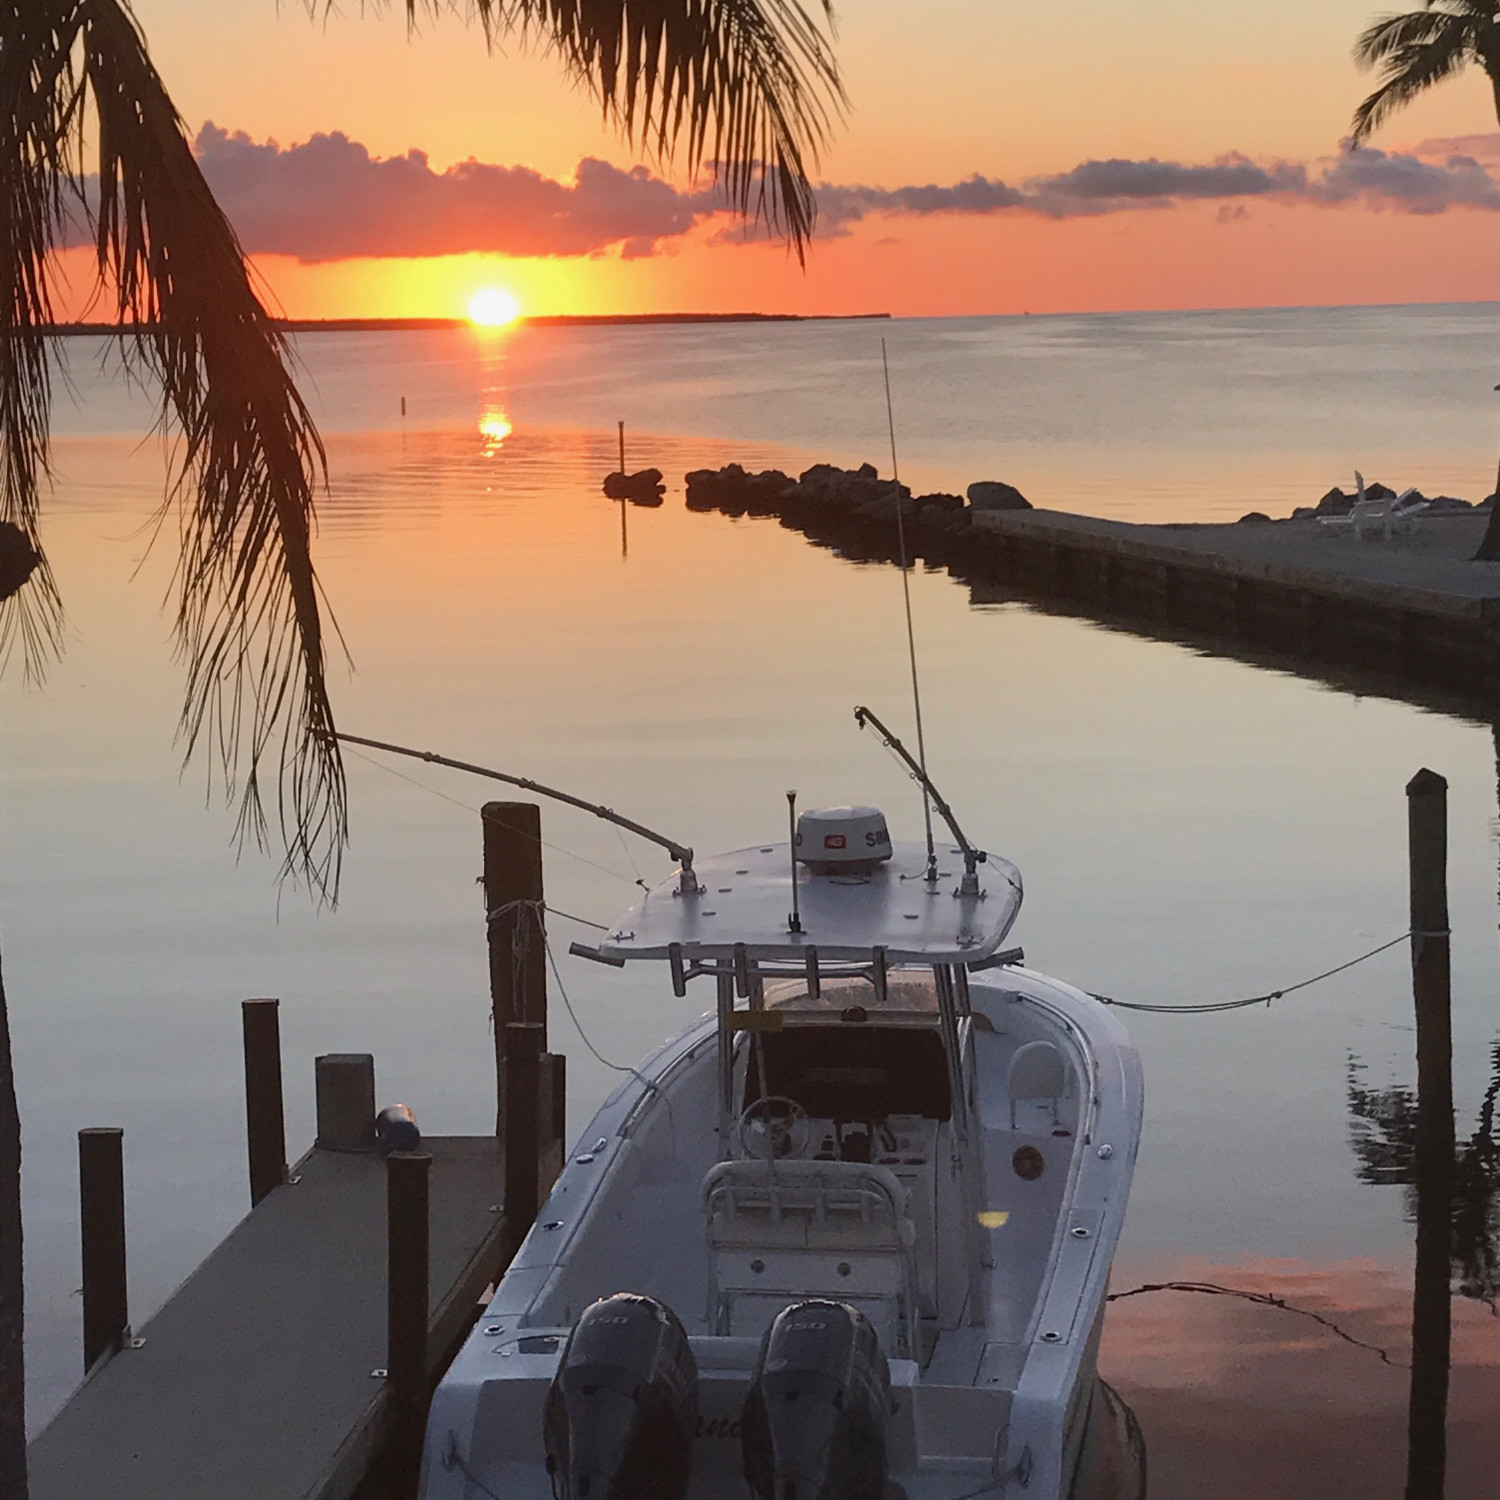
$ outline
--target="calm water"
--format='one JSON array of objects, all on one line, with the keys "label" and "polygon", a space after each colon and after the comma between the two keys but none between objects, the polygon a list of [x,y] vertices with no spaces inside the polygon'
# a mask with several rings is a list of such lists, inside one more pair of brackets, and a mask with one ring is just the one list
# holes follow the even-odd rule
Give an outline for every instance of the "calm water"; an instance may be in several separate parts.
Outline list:
[{"label": "calm water", "polygon": [[[1005,477],[1043,504],[1139,518],[1209,519],[1306,502],[1359,467],[1369,476],[1478,499],[1493,481],[1500,307],[421,335],[320,336],[300,348],[329,440],[332,474],[317,556],[353,661],[336,690],[341,727],[506,767],[594,796],[703,849],[743,846],[781,827],[789,785],[809,804],[865,800],[885,806],[899,837],[920,829],[911,787],[851,718],[859,701],[903,724],[908,714],[897,574],[846,562],[767,522],[686,513],[679,476],[699,465],[888,461],[878,339],[889,341],[905,477],[923,489]],[[199,767],[179,779],[172,739],[180,689],[162,609],[171,557],[147,550],[143,525],[160,496],[160,451],[138,440],[145,408],[77,346],[48,535],[70,613],[68,652],[41,691],[4,683],[0,913],[25,1127],[33,1412],[43,1420],[65,1396],[80,1364],[75,1130],[100,1123],[125,1126],[133,1320],[139,1325],[245,1210],[238,1000],[281,996],[291,1143],[311,1140],[313,1054],[372,1050],[381,1101],[407,1100],[429,1131],[483,1131],[492,1115],[477,808],[488,788],[432,768],[349,760],[353,834],[341,907],[319,917],[252,855],[237,863]],[[1029,893],[1016,933],[1035,966],[1120,997],[1183,1004],[1285,986],[1393,937],[1406,927],[1404,782],[1424,763],[1450,778],[1458,1133],[1467,1140],[1490,1084],[1500,1027],[1495,744],[1492,729],[1009,605],[979,605],[943,574],[912,579],[934,773],[976,839],[1021,864]],[[1406,1360],[1412,1247],[1403,1186],[1361,1180],[1348,1092],[1411,1083],[1410,975],[1400,949],[1276,1005],[1212,1018],[1135,1017],[1149,1087],[1146,1134],[1115,1286],[1187,1278],[1285,1297]],[[1103,1366],[1143,1419],[1155,1496],[1399,1496],[1407,1372],[1293,1315],[1218,1297],[1164,1293],[1119,1302],[1111,1312]],[[664,861],[568,808],[544,808],[549,898],[561,910],[606,923]],[[1457,1299],[1450,1496],[1490,1495],[1499,1454],[1500,1323],[1480,1300]],[[601,1053],[628,1062],[697,1013],[645,981],[562,958],[569,998]],[[656,463],[675,483],[662,510],[620,512],[596,493],[624,417],[634,464]],[[568,1052],[575,1130],[614,1080],[581,1046],[554,996],[554,1045]],[[588,931],[555,916],[557,948]]]}]

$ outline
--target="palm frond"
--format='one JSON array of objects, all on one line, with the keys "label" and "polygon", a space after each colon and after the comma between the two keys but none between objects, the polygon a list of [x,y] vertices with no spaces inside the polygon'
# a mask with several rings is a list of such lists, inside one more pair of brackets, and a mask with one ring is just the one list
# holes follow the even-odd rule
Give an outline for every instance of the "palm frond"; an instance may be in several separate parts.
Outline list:
[{"label": "palm frond", "polygon": [[61,602],[40,536],[39,498],[50,477],[51,368],[45,328],[54,317],[47,263],[51,247],[61,238],[68,219],[67,184],[76,178],[77,165],[67,152],[80,112],[80,85],[72,53],[79,25],[72,5],[8,5],[0,14],[0,518],[17,526],[40,558],[29,584],[0,605],[0,661],[6,660],[19,640],[28,677],[39,677],[60,643]]},{"label": "palm frond", "polygon": [[[1352,119],[1351,136],[1356,144],[1368,137],[1390,115],[1434,85],[1458,73],[1477,56],[1474,28],[1468,19],[1443,12],[1443,24],[1427,42],[1392,44],[1376,55],[1382,66],[1383,83],[1358,106]],[[1370,37],[1375,27],[1361,38],[1361,43]]]},{"label": "palm frond", "polygon": [[1357,65],[1365,70],[1373,68],[1394,53],[1447,40],[1450,46],[1472,38],[1476,18],[1445,8],[1428,8],[1419,11],[1381,16],[1358,36],[1353,48],[1353,56]]},{"label": "palm frond", "polygon": [[[831,48],[832,0],[820,3],[826,30],[800,0],[472,0],[467,9],[477,15],[489,40],[506,33],[555,51],[571,75],[598,98],[606,118],[633,144],[668,162],[681,150],[688,174],[707,164],[735,211],[752,216],[783,236],[802,259],[817,213],[810,178],[820,150],[848,104]],[[406,0],[407,16],[456,8],[449,0]]]},{"label": "palm frond", "polygon": [[321,441],[286,368],[284,344],[251,284],[241,248],[201,175],[174,107],[146,53],[143,38],[123,0],[77,0],[85,83],[96,109],[99,148],[97,250],[101,279],[114,290],[118,318],[131,329],[126,352],[162,385],[162,426],[182,434],[163,518],[175,509],[180,534],[176,634],[189,679],[180,728],[186,758],[208,737],[229,798],[238,798],[237,835],[265,844],[268,828],[261,795],[266,763],[275,765],[278,826],[286,852],[284,872],[307,880],[320,897],[335,898],[347,828],[344,778],[327,690],[319,591],[310,551],[313,485],[325,470]]}]

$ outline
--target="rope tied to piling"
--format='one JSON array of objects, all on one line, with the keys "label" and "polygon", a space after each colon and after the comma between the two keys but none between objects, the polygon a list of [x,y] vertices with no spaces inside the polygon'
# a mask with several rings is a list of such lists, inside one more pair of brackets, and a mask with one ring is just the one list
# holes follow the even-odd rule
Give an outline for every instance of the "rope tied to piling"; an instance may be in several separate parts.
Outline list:
[{"label": "rope tied to piling", "polygon": [[1262,1005],[1268,1008],[1274,1002],[1352,968],[1408,940],[1449,935],[1446,929],[1440,932],[1426,932],[1410,929],[1353,959],[1297,983],[1259,995],[1238,999],[1198,1004],[1180,1005],[1122,1001],[1106,995],[1090,992],[1092,998],[1106,1005],[1125,1010],[1145,1013],[1194,1015],[1215,1014]]}]

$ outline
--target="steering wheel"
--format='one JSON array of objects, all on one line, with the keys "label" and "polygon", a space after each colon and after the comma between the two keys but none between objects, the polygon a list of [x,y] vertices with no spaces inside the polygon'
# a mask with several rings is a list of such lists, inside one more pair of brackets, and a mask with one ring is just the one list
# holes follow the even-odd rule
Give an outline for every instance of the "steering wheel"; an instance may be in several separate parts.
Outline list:
[{"label": "steering wheel", "polygon": [[740,1143],[747,1157],[766,1161],[803,1156],[810,1141],[811,1129],[807,1112],[798,1102],[786,1096],[767,1096],[753,1102],[742,1113],[738,1126]]}]

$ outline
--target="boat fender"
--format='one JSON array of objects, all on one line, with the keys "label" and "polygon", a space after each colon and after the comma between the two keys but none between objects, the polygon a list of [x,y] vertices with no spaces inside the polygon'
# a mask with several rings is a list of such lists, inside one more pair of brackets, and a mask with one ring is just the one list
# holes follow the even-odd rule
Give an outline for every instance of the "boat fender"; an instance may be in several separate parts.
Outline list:
[{"label": "boat fender", "polygon": [[556,1500],[682,1500],[687,1491],[698,1406],[697,1367],[684,1328],[670,1308],[643,1294],[617,1293],[586,1307],[571,1332],[546,1399],[543,1422],[547,1468]]},{"label": "boat fender", "polygon": [[376,1118],[375,1127],[378,1144],[384,1152],[420,1150],[421,1135],[412,1110],[405,1103],[397,1103],[380,1111]]},{"label": "boat fender", "polygon": [[743,1412],[742,1449],[745,1477],[756,1500],[880,1500],[887,1494],[886,1427],[891,1401],[888,1365],[873,1326],[863,1314],[845,1303],[810,1299],[780,1312],[764,1337]]}]

